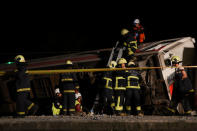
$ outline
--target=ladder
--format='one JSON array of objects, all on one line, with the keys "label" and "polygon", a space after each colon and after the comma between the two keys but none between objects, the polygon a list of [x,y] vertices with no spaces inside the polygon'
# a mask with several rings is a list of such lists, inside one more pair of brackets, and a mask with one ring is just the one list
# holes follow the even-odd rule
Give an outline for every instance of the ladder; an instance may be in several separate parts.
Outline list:
[{"label": "ladder", "polygon": [[115,61],[118,62],[118,60],[122,57],[123,53],[123,52],[125,49],[125,47],[117,46],[121,43],[118,41],[117,40],[115,47],[113,47],[108,61],[107,66],[109,66],[111,62],[111,61]]}]

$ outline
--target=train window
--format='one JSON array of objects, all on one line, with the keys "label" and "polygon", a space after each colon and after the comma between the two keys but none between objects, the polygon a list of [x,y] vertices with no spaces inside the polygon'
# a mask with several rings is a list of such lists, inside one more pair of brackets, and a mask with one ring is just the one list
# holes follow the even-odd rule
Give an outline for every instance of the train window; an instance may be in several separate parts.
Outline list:
[{"label": "train window", "polygon": [[165,59],[165,65],[167,66],[171,66],[171,60],[169,59]]}]

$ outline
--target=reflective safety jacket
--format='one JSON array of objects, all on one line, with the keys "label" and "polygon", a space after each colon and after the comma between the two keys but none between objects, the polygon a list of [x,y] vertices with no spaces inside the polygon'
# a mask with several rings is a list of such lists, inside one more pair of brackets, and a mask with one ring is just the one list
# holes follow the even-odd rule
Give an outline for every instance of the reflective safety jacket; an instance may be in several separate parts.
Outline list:
[{"label": "reflective safety jacket", "polygon": [[59,79],[60,85],[59,83],[60,89],[60,91],[63,93],[70,93],[68,92],[73,93],[75,93],[75,89],[78,89],[79,87],[76,75],[75,73],[65,73],[60,75],[60,81]]},{"label": "reflective safety jacket", "polygon": [[115,78],[114,76],[115,81],[115,85],[114,90],[126,90],[126,78],[125,80],[126,76],[126,72],[128,71],[116,71],[115,74]]},{"label": "reflective safety jacket", "polygon": [[127,48],[130,48],[132,46],[136,46],[137,48],[137,42],[135,36],[135,34],[131,32],[129,32],[129,33],[123,36],[121,40],[121,43],[123,43],[123,46]]},{"label": "reflective safety jacket", "polygon": [[109,72],[105,72],[103,79],[105,88],[109,89],[113,89],[112,78],[113,80],[112,75],[113,77],[112,73],[114,72],[110,71]]},{"label": "reflective safety jacket", "polygon": [[62,109],[62,105],[57,105],[56,103],[52,103],[52,111],[53,115],[60,115],[61,109]]},{"label": "reflective safety jacket", "polygon": [[17,92],[30,92],[31,88],[30,81],[28,76],[28,72],[26,68],[26,64],[24,63],[19,63],[17,64],[16,77],[16,86]]},{"label": "reflective safety jacket", "polygon": [[127,73],[127,84],[126,88],[129,89],[140,89],[139,80],[141,76],[140,75],[138,71],[134,70],[129,70]]},{"label": "reflective safety jacket", "polygon": [[145,39],[144,29],[142,25],[137,26],[139,27],[133,26],[132,32],[133,31],[135,33],[135,37],[138,42],[142,43]]}]

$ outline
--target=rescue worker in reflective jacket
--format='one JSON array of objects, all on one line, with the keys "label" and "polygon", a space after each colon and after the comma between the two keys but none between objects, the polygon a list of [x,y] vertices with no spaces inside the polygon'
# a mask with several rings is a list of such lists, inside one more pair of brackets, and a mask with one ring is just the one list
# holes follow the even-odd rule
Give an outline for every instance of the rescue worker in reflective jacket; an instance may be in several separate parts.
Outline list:
[{"label": "rescue worker in reflective jacket", "polygon": [[[140,88],[139,81],[141,77],[141,76],[137,70],[129,70],[127,73],[127,78],[126,95],[126,102],[125,100],[126,111],[127,115],[130,115],[131,113],[131,109],[133,104],[135,106],[135,110],[138,116],[143,116],[141,109],[140,98]],[[136,67],[134,61],[133,63],[132,61],[128,63],[128,67],[132,68],[135,67]]]},{"label": "rescue worker in reflective jacket", "polygon": [[60,115],[62,108],[62,104],[61,106],[62,100],[62,95],[59,90],[58,87],[55,91],[55,95],[54,100],[52,104],[52,113],[54,116],[59,115]]},{"label": "rescue worker in reflective jacket", "polygon": [[138,45],[139,45],[144,42],[145,38],[144,29],[142,25],[140,24],[140,20],[139,19],[135,19],[133,23],[134,27],[133,25],[132,32],[134,32],[135,36],[136,41],[137,39]]},{"label": "rescue worker in reflective jacket", "polygon": [[171,59],[172,65],[176,67],[175,70],[175,80],[173,90],[171,103],[170,101],[170,107],[168,108],[172,113],[173,114],[177,113],[177,109],[176,111],[179,102],[183,102],[182,103],[184,109],[185,115],[191,115],[192,109],[191,110],[191,105],[189,99],[189,98],[194,91],[192,87],[191,81],[190,80],[187,75],[186,71],[183,69],[185,68],[180,65],[181,61],[182,62],[180,58],[177,56],[173,56]]},{"label": "rescue worker in reflective jacket", "polygon": [[[114,92],[113,88],[114,84],[113,73],[115,72],[109,71],[107,73],[106,71],[103,78],[104,84],[104,104],[105,102],[104,106],[105,104],[108,110],[109,108],[109,113],[112,114],[114,113],[115,104],[114,101]],[[117,64],[115,61],[111,61],[109,67],[110,68],[115,68]]]},{"label": "rescue worker in reflective jacket", "polygon": [[[115,74],[115,85],[114,89],[115,97],[115,109],[116,115],[122,115],[120,116],[124,115],[123,110],[124,101],[125,97],[126,83],[126,71],[122,70],[124,71],[116,71]],[[125,60],[127,59],[121,58],[120,58],[118,62],[118,63],[117,67],[120,68],[126,68],[127,61]]]},{"label": "rescue worker in reflective jacket", "polygon": [[[57,91],[58,89],[57,90],[56,88],[56,93],[60,93],[61,92],[62,95],[63,93],[63,104],[62,102],[63,114],[66,115],[74,115],[75,113],[75,89],[78,89],[79,87],[76,75],[74,74],[76,73],[63,73],[65,74],[60,74],[60,78],[59,83],[60,81],[59,88],[60,86],[60,92]],[[66,62],[66,69],[72,69],[73,65],[72,61],[68,60]]]},{"label": "rescue worker in reflective jacket", "polygon": [[134,55],[137,49],[137,42],[135,38],[134,37],[134,33],[132,32],[130,32],[126,29],[122,29],[121,32],[122,37],[121,42],[123,44],[123,48],[124,46],[126,50],[125,52],[124,50],[123,57],[125,57],[127,61],[133,60],[133,62],[136,58],[135,59]]},{"label": "rescue worker in reflective jacket", "polygon": [[20,117],[24,117],[26,115],[33,115],[37,112],[38,108],[38,106],[34,104],[34,103],[29,100],[31,87],[29,77],[28,79],[28,74],[27,67],[26,69],[27,63],[25,62],[25,58],[21,55],[17,55],[15,58],[16,66],[16,87],[17,95],[16,106],[17,116]]}]

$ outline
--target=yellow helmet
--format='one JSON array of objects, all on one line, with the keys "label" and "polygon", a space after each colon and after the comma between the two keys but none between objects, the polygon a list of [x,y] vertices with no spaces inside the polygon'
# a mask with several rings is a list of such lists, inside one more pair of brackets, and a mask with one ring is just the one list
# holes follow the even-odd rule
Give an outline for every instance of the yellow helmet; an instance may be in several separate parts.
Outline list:
[{"label": "yellow helmet", "polygon": [[131,65],[135,66],[135,63],[132,61],[131,60],[128,64],[128,66],[132,66]]},{"label": "yellow helmet", "polygon": [[118,62],[118,64],[126,64],[127,63],[126,59],[122,58],[120,58]]},{"label": "yellow helmet", "polygon": [[25,59],[23,55],[18,55],[15,57],[15,61],[20,62],[25,62]]},{"label": "yellow helmet", "polygon": [[123,35],[123,36],[127,34],[129,31],[130,30],[128,30],[124,28],[124,29],[121,30],[121,35]]},{"label": "yellow helmet", "polygon": [[181,61],[180,57],[177,56],[173,56],[171,59],[171,60],[173,64],[177,64],[181,62]]},{"label": "yellow helmet", "polygon": [[116,61],[111,61],[109,67],[111,68],[115,68],[117,64]]},{"label": "yellow helmet", "polygon": [[66,65],[73,65],[73,64],[71,60],[66,60]]}]

